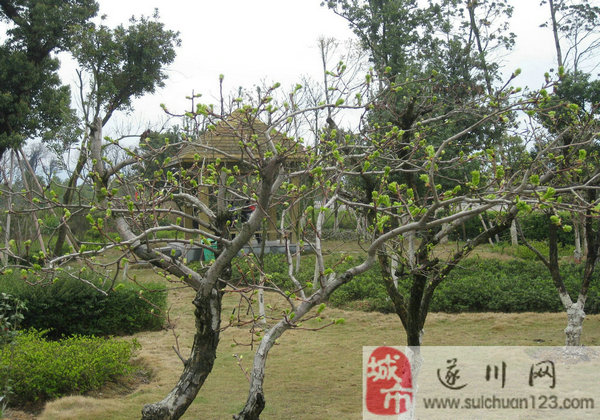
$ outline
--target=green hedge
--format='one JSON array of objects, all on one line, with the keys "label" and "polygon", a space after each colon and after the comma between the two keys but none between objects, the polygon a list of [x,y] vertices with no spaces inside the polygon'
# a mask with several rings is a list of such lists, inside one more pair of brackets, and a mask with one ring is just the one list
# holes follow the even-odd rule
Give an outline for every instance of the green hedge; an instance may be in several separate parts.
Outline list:
[{"label": "green hedge", "polygon": [[[509,255],[518,259],[534,261],[539,261],[537,255],[530,249],[526,245],[520,244],[516,247],[508,244],[507,242],[503,242],[499,245],[494,247],[488,247],[486,251],[507,255]],[[543,254],[541,255],[549,256],[549,246],[548,241],[529,240],[529,244]],[[558,254],[559,258],[573,256],[575,247],[572,245],[558,245]]]},{"label": "green hedge", "polygon": [[[338,210],[338,226],[340,230],[356,230],[357,223],[356,219],[353,214],[346,210]],[[334,228],[335,221],[334,212],[333,210],[329,210],[326,214],[326,217],[323,226],[323,230],[330,230]]]},{"label": "green hedge", "polygon": [[[460,268],[455,268],[436,290],[430,308],[430,312],[559,312],[563,310],[558,295],[546,267],[537,261],[524,261],[518,260],[502,261],[474,258],[463,261]],[[393,305],[387,296],[379,269],[373,269],[339,288],[330,299],[332,305],[387,312],[393,311]],[[565,264],[560,268],[567,288],[571,295],[576,297],[584,265]],[[600,313],[600,284],[596,281],[591,285],[585,307],[588,314]],[[399,283],[399,289],[408,297],[409,282]]]},{"label": "green hedge", "polygon": [[[432,301],[430,311],[435,312],[558,312],[563,310],[556,290],[546,267],[540,262],[534,259],[526,260],[514,259],[507,261],[501,261],[489,259],[471,258],[462,262],[437,288]],[[370,270],[337,289],[330,298],[331,305],[335,306],[372,311],[393,312],[394,308],[387,294],[382,278],[380,269],[377,265]],[[287,267],[284,255],[265,255],[264,267],[272,282],[285,290],[293,290],[293,286],[287,274]],[[583,265],[563,264],[561,270],[567,288],[572,296],[576,297],[582,276]],[[240,258],[234,265],[233,279],[243,283],[252,283],[251,274],[258,275],[258,270],[249,267],[248,262]],[[295,275],[302,285],[312,281],[314,270],[314,255],[302,256],[301,270]],[[600,313],[600,282],[596,281],[591,284],[586,303],[586,313]],[[326,267],[340,260],[340,255],[331,255],[326,257]],[[341,263],[336,266],[338,273],[358,261]],[[410,284],[400,281],[399,289],[407,296]],[[527,249],[511,248],[517,254],[531,252]],[[504,251],[509,254],[508,248]]]},{"label": "green hedge", "polygon": [[[343,306],[353,302],[350,306],[358,306],[362,309],[386,312],[394,311],[389,300],[378,269],[375,268],[358,276],[350,283],[339,288],[330,298],[330,303],[335,306]],[[280,254],[266,254],[264,258],[264,270],[272,283],[284,290],[293,291],[294,287],[288,275],[287,265],[285,256]],[[248,259],[239,258],[234,261],[233,276],[233,281],[243,284],[251,284],[258,281],[251,276],[258,276],[258,270],[252,267]],[[302,255],[300,271],[294,275],[303,286],[313,281],[315,257],[314,255]],[[335,270],[339,272],[362,261],[362,257],[358,257],[351,261],[339,262],[346,257],[337,254],[325,256],[325,268],[335,266]],[[308,293],[312,290],[309,286]]]},{"label": "green hedge", "polygon": [[3,380],[10,386],[9,405],[23,405],[60,397],[72,393],[82,393],[100,388],[104,383],[132,371],[129,361],[135,349],[140,346],[134,341],[128,342],[119,340],[90,337],[74,336],[58,341],[47,341],[42,332],[32,330],[21,332],[15,339],[13,343],[0,348],[0,370]]},{"label": "green hedge", "polygon": [[[456,269],[437,289],[432,305],[431,311],[450,312],[472,312],[483,311],[516,312],[561,312],[563,308],[547,268],[540,262],[514,260],[510,261],[501,261],[486,259],[471,259],[464,262],[461,268]],[[562,264],[561,271],[565,284],[572,297],[577,298],[583,272],[584,265]],[[600,312],[600,284],[596,281],[591,285],[585,307],[586,312],[591,314]]]},{"label": "green hedge", "polygon": [[[547,241],[548,235],[548,220],[546,215],[541,212],[533,212],[519,217],[519,222],[526,238],[531,241]],[[459,240],[463,241],[467,239],[472,239],[483,232],[483,225],[478,217],[473,217],[461,225],[449,235],[450,240],[454,241]],[[559,243],[563,245],[574,245],[574,235],[573,231],[569,232],[559,229],[557,233]],[[563,225],[572,225],[571,216],[569,212],[560,212]],[[487,225],[496,218],[497,213],[492,211],[488,211],[483,216]],[[499,235],[502,241],[510,242],[510,231],[506,230]]]},{"label": "green hedge", "polygon": [[[269,278],[268,281],[285,290],[293,290],[293,284],[288,275],[288,269],[285,255],[281,254],[265,254],[263,260],[264,270]],[[258,282],[259,271],[255,266],[258,262],[251,256],[235,258],[232,264],[232,281],[242,284],[253,284]],[[314,272],[314,255],[303,255],[301,260],[302,262],[300,272],[296,274],[296,278],[303,284],[312,281],[312,277]]]},{"label": "green hedge", "polygon": [[[119,283],[105,295],[87,284],[75,278],[62,276],[49,284],[30,285],[18,276],[6,274],[0,277],[0,289],[23,301],[27,307],[22,324],[24,328],[35,328],[49,331],[48,336],[54,338],[75,334],[100,336],[130,334],[140,331],[160,329],[164,325],[166,302],[166,290],[164,284],[158,283],[147,284],[144,289],[133,283]],[[102,288],[99,280],[91,277],[87,279]]]}]

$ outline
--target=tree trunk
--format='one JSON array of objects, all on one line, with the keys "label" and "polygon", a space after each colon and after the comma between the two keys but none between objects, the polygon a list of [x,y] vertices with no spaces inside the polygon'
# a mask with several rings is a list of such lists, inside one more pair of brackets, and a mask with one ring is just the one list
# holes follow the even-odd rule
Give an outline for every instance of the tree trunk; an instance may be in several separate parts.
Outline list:
[{"label": "tree trunk", "polygon": [[588,232],[587,234],[588,228],[588,224],[586,224],[584,219],[581,224],[582,226],[581,233],[580,235],[583,239],[582,243],[583,255],[587,258],[591,257],[590,256],[588,252]]},{"label": "tree trunk", "polygon": [[295,256],[296,256],[295,261],[294,273],[296,274],[300,271],[301,259],[301,240],[305,239],[303,233],[306,222],[306,216],[303,211],[298,224],[298,230],[297,241],[296,245],[297,245]]},{"label": "tree trunk", "polygon": [[[45,255],[47,255],[45,244],[41,233],[41,229],[38,221],[37,212],[33,211],[31,214],[32,218],[33,226],[35,230],[35,239],[39,242],[41,252]],[[23,184],[27,192],[26,194],[29,201],[32,202],[33,198],[32,191],[27,180],[27,176],[25,168],[24,169],[23,159],[19,158],[17,152],[14,152],[20,169]]]},{"label": "tree trunk", "polygon": [[549,220],[549,259],[546,264],[550,271],[554,284],[558,291],[560,300],[567,313],[567,326],[565,329],[565,340],[566,346],[580,346],[583,321],[585,317],[584,307],[586,294],[580,295],[577,301],[574,304],[571,298],[567,291],[561,276],[558,261],[558,247],[557,226]]},{"label": "tree trunk", "polygon": [[[70,205],[73,199],[78,180],[87,160],[87,155],[88,155],[85,143],[89,142],[89,139],[84,139],[81,148],[77,163],[73,173],[69,179],[68,183],[63,196],[63,204],[66,206]],[[54,256],[62,255],[62,249],[66,239],[68,230],[67,222],[61,219],[62,221],[58,229],[57,239],[54,248]]]},{"label": "tree trunk", "polygon": [[316,226],[314,250],[316,256],[315,261],[315,265],[313,277],[313,290],[317,290],[321,285],[322,276],[325,269],[324,264],[322,257],[322,247],[321,240],[322,228],[324,221],[324,207],[326,207],[326,203],[322,202],[319,210],[316,222]]},{"label": "tree trunk", "polygon": [[475,38],[478,50],[479,56],[483,70],[485,80],[488,94],[493,94],[492,81],[486,59],[486,55],[482,45],[480,33],[477,23],[475,15],[475,9],[477,5],[477,2],[470,1],[466,3],[469,14],[470,20],[470,26]]},{"label": "tree trunk", "polygon": [[568,318],[567,327],[564,329],[566,337],[565,346],[581,346],[581,339],[583,322],[586,315],[584,310],[583,305],[580,300],[569,307],[567,313],[567,320]]},{"label": "tree trunk", "polygon": [[398,259],[397,255],[393,254],[392,253],[391,260],[390,271],[390,275],[392,279],[393,284],[396,289],[398,288],[398,278],[396,273],[398,268]]},{"label": "tree trunk", "polygon": [[234,420],[258,420],[261,413],[265,406],[265,401],[263,387],[265,369],[268,353],[276,341],[290,326],[285,320],[282,320],[265,334],[261,341],[254,358],[249,393],[247,401],[241,412],[234,416]]},{"label": "tree trunk", "polygon": [[424,321],[421,314],[421,304],[424,292],[424,287],[426,278],[417,274],[414,275],[413,282],[408,299],[401,295],[394,281],[392,274],[392,259],[384,253],[378,254],[381,272],[388,295],[392,301],[396,313],[400,319],[406,334],[408,346],[420,346],[422,341]]},{"label": "tree trunk", "polygon": [[417,419],[415,411],[416,407],[415,401],[416,403],[419,387],[419,382],[420,372],[422,368],[424,362],[423,357],[421,353],[420,346],[407,346],[404,353],[408,356],[410,363],[412,377],[413,397],[413,402],[410,406],[410,409],[408,413],[408,419]]},{"label": "tree trunk", "polygon": [[554,0],[549,0],[548,4],[550,9],[552,28],[555,44],[557,63],[559,67],[563,67],[564,65],[562,56],[562,52],[560,42],[560,38],[558,25],[556,17],[556,11],[555,4]]},{"label": "tree trunk", "polygon": [[419,328],[414,328],[416,329],[411,329],[411,331],[407,331],[407,345],[413,347],[418,347],[420,346],[422,342],[422,338],[424,334],[424,330]]},{"label": "tree trunk", "polygon": [[348,207],[348,211],[352,213],[355,219],[356,223],[356,227],[357,235],[359,239],[366,238],[367,236],[367,231],[366,227],[367,223],[366,221],[366,217],[362,215],[358,212]]},{"label": "tree trunk", "polygon": [[5,232],[5,243],[6,253],[3,254],[3,261],[4,265],[8,265],[8,254],[10,243],[11,221],[12,199],[12,189],[14,169],[14,156],[12,150],[10,152],[10,171],[8,175],[8,188],[9,192],[7,202],[7,213]]},{"label": "tree trunk", "polygon": [[[440,241],[440,244],[446,244],[450,241],[449,240],[448,236],[444,236]],[[448,227],[448,223],[444,223],[442,226],[442,229],[446,229]]]},{"label": "tree trunk", "polygon": [[575,248],[574,253],[574,261],[577,263],[581,263],[583,255],[581,243],[581,222],[579,214],[573,214],[572,216],[574,235]]},{"label": "tree trunk", "polygon": [[511,244],[514,246],[517,246],[518,244],[518,234],[516,226],[516,222],[513,220],[510,227]]},{"label": "tree trunk", "polygon": [[[481,222],[485,232],[489,230],[482,215],[480,213],[478,216]],[[489,242],[492,247],[495,246],[495,245],[491,236],[488,239]]]},{"label": "tree trunk", "polygon": [[339,204],[336,202],[334,205],[334,222],[333,231],[334,233],[338,233],[339,229]]},{"label": "tree trunk", "polygon": [[180,418],[193,401],[213,367],[219,340],[222,293],[215,286],[208,296],[203,296],[201,290],[197,294],[193,302],[195,306],[196,331],[190,358],[186,361],[184,370],[178,382],[171,392],[162,401],[144,406],[142,413],[142,420],[168,420]]},{"label": "tree trunk", "polygon": [[406,234],[406,235],[408,243],[408,255],[409,267],[413,270],[416,265],[415,244],[415,235],[412,231]]},{"label": "tree trunk", "polygon": [[258,290],[258,298],[259,318],[258,323],[264,327],[265,325],[266,327],[266,316],[264,298],[264,287],[263,289],[265,279],[264,275],[261,271],[260,280],[260,284]]},{"label": "tree trunk", "polygon": [[[581,215],[581,227],[585,229],[584,231],[586,263],[584,273],[578,298],[576,303],[567,308],[568,323],[565,332],[567,346],[581,346],[581,341],[582,327],[585,316],[584,310],[590,284],[595,275],[594,275],[599,255],[600,239],[600,229],[594,231],[594,221],[590,210],[588,209],[585,216]],[[597,199],[597,194],[595,190],[588,190],[588,203],[594,203]]]}]

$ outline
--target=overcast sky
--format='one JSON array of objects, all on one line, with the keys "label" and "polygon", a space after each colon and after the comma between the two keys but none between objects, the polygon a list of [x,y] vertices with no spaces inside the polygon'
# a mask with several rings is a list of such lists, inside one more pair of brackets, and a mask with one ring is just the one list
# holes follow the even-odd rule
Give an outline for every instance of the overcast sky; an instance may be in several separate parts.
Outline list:
[{"label": "overcast sky", "polygon": [[[165,87],[154,95],[135,102],[136,112],[125,119],[132,122],[132,129],[147,127],[150,121],[162,118],[159,104],[163,103],[173,111],[183,110],[187,104],[185,97],[193,92],[203,93],[206,102],[216,102],[219,74],[225,74],[225,91],[235,90],[238,86],[250,88],[263,80],[280,82],[285,87],[297,83],[302,75],[310,75],[319,80],[321,66],[317,43],[318,37],[332,37],[343,40],[354,37],[345,21],[320,4],[321,0],[173,0],[169,1],[149,0],[100,0],[100,14],[106,14],[108,25],[126,24],[130,16],[151,15],[155,7],[159,9],[161,21],[169,28],[181,32],[182,45],[177,50],[177,59],[168,69],[169,78]],[[553,43],[550,31],[540,29],[539,25],[545,20],[546,10],[539,7],[539,0],[513,0],[515,7],[511,28],[518,35],[517,46],[506,65],[507,73],[519,67],[524,71],[518,84],[536,87],[543,81],[543,73],[553,66]],[[65,68],[62,73],[66,83],[74,79],[74,68]],[[122,115],[119,120],[126,121]]]}]

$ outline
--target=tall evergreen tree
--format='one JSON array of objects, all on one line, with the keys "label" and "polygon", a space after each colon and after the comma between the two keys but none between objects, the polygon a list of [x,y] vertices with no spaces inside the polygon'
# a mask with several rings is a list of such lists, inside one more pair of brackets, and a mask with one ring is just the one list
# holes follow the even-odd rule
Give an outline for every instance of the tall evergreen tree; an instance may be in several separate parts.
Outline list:
[{"label": "tall evergreen tree", "polygon": [[69,107],[70,92],[68,87],[62,85],[57,73],[59,63],[54,54],[72,47],[74,29],[86,24],[97,12],[98,6],[94,0],[0,0],[0,21],[7,23],[6,39],[0,46],[0,158],[8,148],[15,148],[21,145],[25,139],[49,134],[58,129],[71,112]]},{"label": "tall evergreen tree", "polygon": [[[92,25],[81,27],[78,36],[78,44],[74,51],[74,55],[80,66],[78,73],[80,81],[80,92],[85,129],[80,145],[79,156],[74,169],[69,178],[67,188],[63,197],[63,204],[69,205],[74,197],[79,179],[90,159],[92,143],[100,147],[101,143],[92,141],[95,136],[101,135],[101,130],[108,122],[115,112],[132,110],[132,99],[154,92],[158,88],[164,86],[164,80],[168,77],[164,68],[175,60],[175,47],[180,44],[179,33],[166,29],[163,23],[159,21],[158,11],[151,17],[131,18],[129,26],[120,25],[113,29],[103,25]],[[60,254],[69,228],[64,222],[60,227],[54,249],[55,254]],[[105,184],[108,178],[99,180],[94,174],[104,173],[105,162],[98,160],[93,163],[92,174],[97,185]],[[121,166],[114,167],[107,173],[107,177],[118,171],[127,162],[121,162]]]}]

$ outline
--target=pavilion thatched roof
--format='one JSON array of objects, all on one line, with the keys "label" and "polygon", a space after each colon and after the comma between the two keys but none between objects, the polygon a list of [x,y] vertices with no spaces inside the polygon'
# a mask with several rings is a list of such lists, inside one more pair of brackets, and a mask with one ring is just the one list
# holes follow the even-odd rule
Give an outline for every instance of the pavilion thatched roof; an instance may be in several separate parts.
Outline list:
[{"label": "pavilion thatched roof", "polygon": [[[197,156],[208,161],[213,161],[218,158],[224,162],[239,162],[251,160],[251,156],[262,156],[268,151],[267,144],[267,134],[269,126],[256,118],[251,119],[244,111],[240,110],[233,113],[227,118],[221,121],[202,135],[198,140],[184,147],[177,156],[175,160],[179,163],[192,163]],[[304,154],[304,148],[299,142],[286,136],[275,130],[271,130],[269,135],[274,144],[288,155],[288,159],[299,160]]]}]

